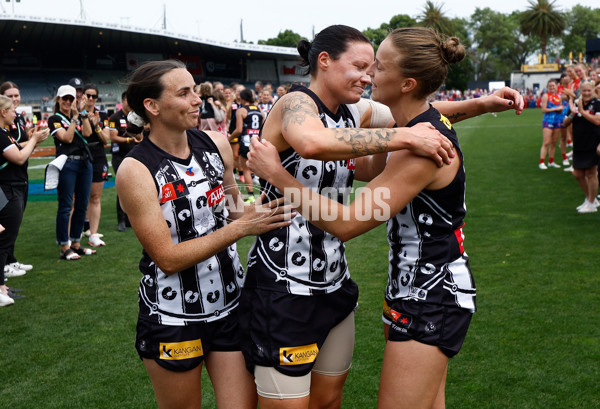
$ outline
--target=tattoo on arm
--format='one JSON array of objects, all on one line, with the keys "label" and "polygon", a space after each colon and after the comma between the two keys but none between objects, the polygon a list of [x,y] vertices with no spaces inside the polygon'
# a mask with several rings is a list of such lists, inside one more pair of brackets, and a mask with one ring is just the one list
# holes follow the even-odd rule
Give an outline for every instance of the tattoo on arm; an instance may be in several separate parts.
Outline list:
[{"label": "tattoo on arm", "polygon": [[467,117],[467,113],[465,112],[457,112],[449,115],[445,115],[452,123],[456,122]]},{"label": "tattoo on arm", "polygon": [[[340,143],[351,146],[352,153],[358,156],[370,155],[376,153],[387,152],[394,130],[382,128],[373,129],[351,128],[338,128],[334,130],[336,140]],[[282,128],[287,131],[289,125],[295,125],[302,126],[308,118],[318,119],[320,121],[316,107],[312,99],[303,93],[297,92],[298,93],[289,94],[285,100],[282,109]]]}]

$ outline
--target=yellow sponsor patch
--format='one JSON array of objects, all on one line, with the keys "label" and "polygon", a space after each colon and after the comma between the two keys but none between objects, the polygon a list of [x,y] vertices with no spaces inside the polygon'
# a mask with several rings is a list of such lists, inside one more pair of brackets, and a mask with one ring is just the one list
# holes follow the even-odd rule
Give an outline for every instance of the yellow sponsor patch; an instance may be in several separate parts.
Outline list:
[{"label": "yellow sponsor patch", "polygon": [[452,126],[450,122],[444,115],[440,114],[440,120],[450,131],[452,128]]},{"label": "yellow sponsor patch", "polygon": [[203,356],[203,351],[201,339],[174,343],[160,343],[160,359],[169,360],[181,360],[199,357]]},{"label": "yellow sponsor patch", "polygon": [[303,364],[310,363],[314,362],[317,356],[319,351],[318,347],[316,343],[308,345],[294,347],[280,348],[280,365],[298,365]]},{"label": "yellow sponsor patch", "polygon": [[110,128],[115,128],[115,122],[112,122],[112,120],[109,124]]},{"label": "yellow sponsor patch", "polygon": [[63,125],[59,122],[54,122],[53,125],[55,129],[57,129],[61,127]]}]

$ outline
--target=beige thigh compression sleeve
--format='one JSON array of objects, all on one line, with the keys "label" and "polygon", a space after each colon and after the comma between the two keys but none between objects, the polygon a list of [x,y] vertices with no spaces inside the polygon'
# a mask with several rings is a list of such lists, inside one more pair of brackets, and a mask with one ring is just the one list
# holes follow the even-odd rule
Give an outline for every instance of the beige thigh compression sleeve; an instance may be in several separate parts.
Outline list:
[{"label": "beige thigh compression sleeve", "polygon": [[320,350],[314,366],[313,371],[324,375],[335,376],[341,375],[347,372],[351,367],[352,361],[355,333],[354,312],[351,312],[345,319],[331,330]]},{"label": "beige thigh compression sleeve", "polygon": [[[313,368],[314,372],[330,376],[337,376],[345,373],[351,368],[355,334],[354,311],[339,324],[331,330],[319,353]],[[309,395],[311,377],[310,373],[300,377],[289,376],[282,374],[272,367],[256,366],[254,372],[257,391],[260,396],[273,399],[288,399],[304,397]]]}]

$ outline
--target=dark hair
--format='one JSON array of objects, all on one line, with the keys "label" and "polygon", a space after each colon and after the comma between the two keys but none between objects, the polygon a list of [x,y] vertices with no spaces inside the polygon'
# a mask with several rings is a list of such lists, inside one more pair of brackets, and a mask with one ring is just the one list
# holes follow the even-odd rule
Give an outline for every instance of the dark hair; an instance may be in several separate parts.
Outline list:
[{"label": "dark hair", "polygon": [[15,88],[19,90],[19,87],[15,83],[10,81],[6,81],[0,85],[0,95],[4,95],[5,92],[9,89]]},{"label": "dark hair", "polygon": [[252,92],[250,89],[244,88],[240,93],[240,98],[243,100],[251,103],[254,102],[254,97]]},{"label": "dark hair", "polygon": [[416,96],[420,98],[426,97],[436,91],[445,81],[449,65],[460,62],[465,56],[466,50],[457,37],[450,37],[444,40],[433,29],[422,27],[395,28],[387,37],[401,54],[401,58],[397,58],[397,66],[402,76],[406,78],[414,78],[418,83]]},{"label": "dark hair", "polygon": [[85,91],[91,89],[95,90],[98,95],[99,95],[99,91],[97,86],[95,84],[91,83],[87,83],[83,85],[82,90]]},{"label": "dark hair", "polygon": [[359,31],[351,27],[343,25],[332,25],[319,32],[311,42],[303,39],[298,42],[297,49],[300,55],[301,60],[300,65],[307,68],[304,75],[315,74],[317,69],[317,61],[318,57],[321,52],[327,52],[333,60],[337,60],[341,54],[345,52],[348,48],[349,43],[354,42],[365,42],[371,44],[367,37]]},{"label": "dark hair", "polygon": [[186,69],[185,64],[177,60],[165,60],[163,61],[150,61],[143,64],[134,71],[129,81],[126,93],[127,100],[129,107],[148,123],[148,117],[143,102],[147,98],[159,98],[164,90],[164,85],[161,80],[162,76],[174,69]]}]

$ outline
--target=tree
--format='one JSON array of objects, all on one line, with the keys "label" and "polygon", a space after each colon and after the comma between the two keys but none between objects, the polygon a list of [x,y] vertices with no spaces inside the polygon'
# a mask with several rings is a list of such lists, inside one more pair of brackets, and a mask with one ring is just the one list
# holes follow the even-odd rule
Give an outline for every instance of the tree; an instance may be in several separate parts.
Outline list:
[{"label": "tree", "polygon": [[563,58],[569,55],[569,51],[576,55],[580,53],[585,53],[586,49],[586,40],[600,37],[600,9],[591,9],[587,7],[576,5],[570,11],[566,13],[567,34],[563,37],[563,45],[562,54]]},{"label": "tree", "polygon": [[370,27],[363,31],[363,33],[371,42],[376,52],[379,45],[385,38],[389,32],[397,28],[406,27],[412,27],[417,25],[417,21],[407,15],[400,14],[392,17],[389,23],[382,23],[379,28],[372,29]]},{"label": "tree", "polygon": [[537,4],[534,0],[528,0],[530,8],[521,14],[520,21],[521,32],[526,35],[539,35],[542,54],[546,55],[546,47],[549,37],[560,36],[565,29],[565,20],[563,14],[554,7],[556,0],[551,1],[547,0],[537,0]]},{"label": "tree", "polygon": [[432,0],[427,0],[421,16],[420,15],[419,25],[431,28],[442,34],[449,35],[453,35],[454,29],[452,22],[445,14],[443,10],[443,4],[438,6]]},{"label": "tree", "polygon": [[537,36],[524,36],[520,31],[519,19],[520,13],[516,12],[508,15],[494,11],[489,8],[477,8],[471,16],[468,24],[475,46],[470,50],[475,68],[476,80],[496,80],[509,78],[511,70],[518,69],[535,50],[537,46]]},{"label": "tree", "polygon": [[266,40],[259,40],[258,44],[278,46],[287,47],[291,47],[296,48],[299,41],[303,39],[305,40],[307,39],[294,32],[289,29],[279,33],[277,37]]}]

